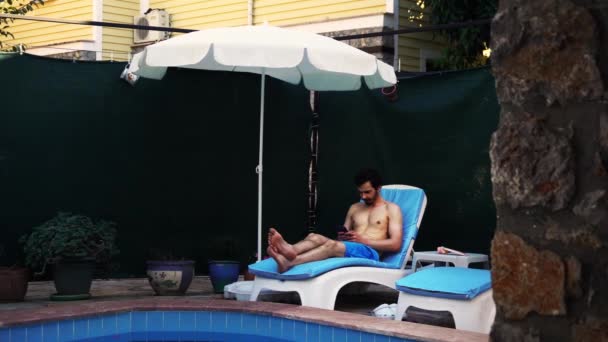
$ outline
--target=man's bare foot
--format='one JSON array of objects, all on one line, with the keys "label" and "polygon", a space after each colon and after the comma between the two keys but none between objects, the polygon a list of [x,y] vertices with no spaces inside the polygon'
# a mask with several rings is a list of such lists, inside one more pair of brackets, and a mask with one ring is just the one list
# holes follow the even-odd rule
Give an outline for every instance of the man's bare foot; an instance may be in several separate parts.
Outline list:
[{"label": "man's bare foot", "polygon": [[272,227],[268,229],[267,240],[268,246],[271,246],[272,244],[272,237],[276,231],[277,230]]},{"label": "man's bare foot", "polygon": [[269,246],[267,249],[267,253],[277,262],[279,274],[285,272],[291,268],[292,266],[290,265],[288,260],[282,255],[276,252],[273,248]]},{"label": "man's bare foot", "polygon": [[283,238],[280,233],[273,228],[269,228],[269,233],[270,241],[269,245],[273,247],[274,249],[288,260],[291,261],[295,259],[297,255],[297,253],[293,246],[286,242]]}]

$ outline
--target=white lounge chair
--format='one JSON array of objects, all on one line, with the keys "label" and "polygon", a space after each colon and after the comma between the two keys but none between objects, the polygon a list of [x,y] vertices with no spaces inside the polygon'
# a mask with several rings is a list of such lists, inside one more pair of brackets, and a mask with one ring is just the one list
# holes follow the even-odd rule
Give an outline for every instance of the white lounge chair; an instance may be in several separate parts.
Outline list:
[{"label": "white lounge chair", "polygon": [[426,310],[439,311],[449,311],[453,316],[456,329],[478,332],[488,334],[494,321],[496,310],[492,295],[490,270],[485,270],[455,267],[431,267],[409,275],[397,281],[396,286],[400,292],[395,320],[401,320],[407,308],[411,306]]},{"label": "white lounge chair", "polygon": [[250,300],[256,301],[261,290],[286,291],[296,291],[299,295],[302,305],[333,310],[338,292],[344,286],[353,282],[366,282],[380,284],[395,289],[395,282],[399,279],[412,272],[410,267],[406,269],[407,260],[411,258],[413,247],[425,209],[427,200],[423,190],[416,187],[404,185],[388,185],[382,187],[381,191],[383,198],[399,205],[403,215],[403,243],[399,252],[393,253],[385,253],[379,262],[361,258],[332,258],[298,265],[283,273],[278,273],[276,262],[272,259],[267,259],[248,266],[250,272],[256,275]]}]

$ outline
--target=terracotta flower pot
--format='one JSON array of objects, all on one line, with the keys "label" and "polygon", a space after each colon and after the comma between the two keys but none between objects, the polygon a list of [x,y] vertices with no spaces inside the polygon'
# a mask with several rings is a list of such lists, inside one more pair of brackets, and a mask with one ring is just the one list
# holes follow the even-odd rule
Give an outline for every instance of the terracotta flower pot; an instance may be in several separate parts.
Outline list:
[{"label": "terracotta flower pot", "polygon": [[0,302],[12,302],[23,301],[27,292],[28,282],[30,278],[30,272],[28,268],[14,267],[0,267]]}]

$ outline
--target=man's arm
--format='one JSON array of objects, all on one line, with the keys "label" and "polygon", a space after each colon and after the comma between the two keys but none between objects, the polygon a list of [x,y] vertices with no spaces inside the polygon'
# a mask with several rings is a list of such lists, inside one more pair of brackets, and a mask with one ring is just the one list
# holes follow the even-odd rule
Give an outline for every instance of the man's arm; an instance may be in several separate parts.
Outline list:
[{"label": "man's arm", "polygon": [[381,240],[370,240],[354,232],[346,233],[352,237],[349,241],[359,242],[367,245],[379,251],[395,252],[400,250],[402,243],[403,228],[402,223],[402,214],[399,206],[391,202],[388,207],[388,216],[389,220],[388,229],[388,238]]},{"label": "man's arm", "polygon": [[352,204],[354,205],[351,205],[348,211],[345,219],[344,226],[349,231],[351,231],[353,229],[352,225],[353,222],[352,217],[355,210],[355,208],[356,204]]},{"label": "man's arm", "polygon": [[343,225],[347,230],[346,232],[338,232],[337,236],[337,240],[342,241],[346,240],[346,235],[347,237],[348,233],[352,231],[353,225],[353,220],[352,216],[355,211],[355,205],[357,204],[353,204],[349,209],[346,216],[345,221]]}]

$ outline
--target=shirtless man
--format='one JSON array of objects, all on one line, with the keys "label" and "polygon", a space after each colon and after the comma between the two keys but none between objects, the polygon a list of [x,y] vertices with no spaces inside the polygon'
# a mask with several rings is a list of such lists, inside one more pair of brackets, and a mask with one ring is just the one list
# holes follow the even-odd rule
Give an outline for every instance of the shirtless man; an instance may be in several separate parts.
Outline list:
[{"label": "shirtless man", "polygon": [[349,209],[344,224],[346,232],[338,233],[338,240],[334,240],[318,234],[311,233],[303,240],[292,245],[286,242],[278,231],[273,228],[269,228],[267,253],[277,261],[279,272],[283,273],[298,264],[335,257],[357,257],[366,258],[378,261],[380,252],[396,252],[401,248],[402,240],[402,215],[399,206],[383,199],[380,193],[381,183],[380,177],[376,171],[371,169],[363,169],[355,177],[355,181],[360,197],[364,201],[355,203]]}]

